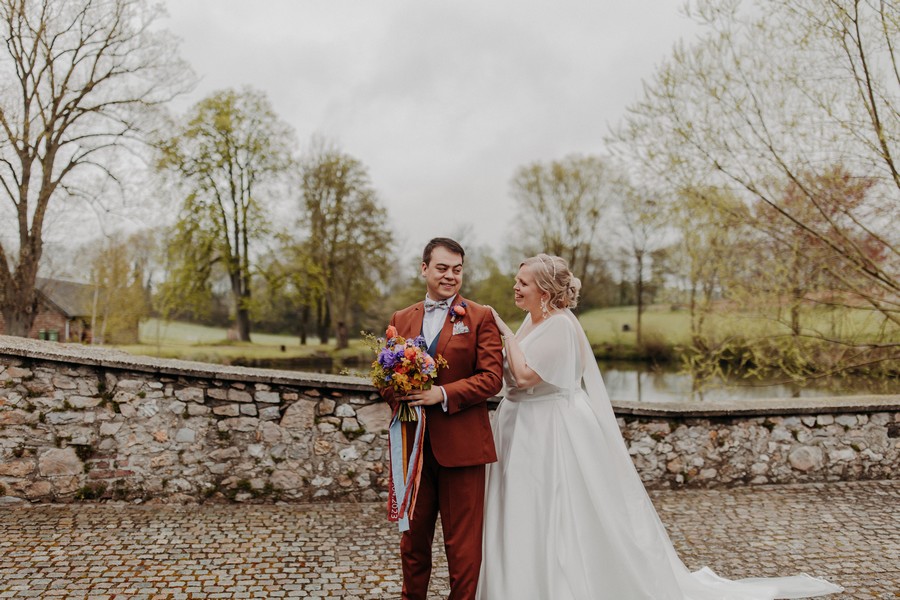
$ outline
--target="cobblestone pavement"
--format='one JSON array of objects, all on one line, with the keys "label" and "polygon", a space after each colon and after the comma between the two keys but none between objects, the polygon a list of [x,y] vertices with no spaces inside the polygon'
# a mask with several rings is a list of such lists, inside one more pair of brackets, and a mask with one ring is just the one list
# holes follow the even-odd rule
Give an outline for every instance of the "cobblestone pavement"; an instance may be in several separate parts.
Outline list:
[{"label": "cobblestone pavement", "polygon": [[[169,598],[340,597],[346,600],[399,598],[400,577],[395,526],[386,522],[381,504],[227,505],[136,505],[112,503],[108,504],[0,506],[0,598]],[[804,571],[843,584],[848,592],[830,597],[836,599],[900,598],[900,481],[753,487],[729,490],[652,492],[653,499],[684,561],[692,568],[707,565],[727,577],[786,574]],[[447,567],[440,552],[431,597],[447,596]]]}]

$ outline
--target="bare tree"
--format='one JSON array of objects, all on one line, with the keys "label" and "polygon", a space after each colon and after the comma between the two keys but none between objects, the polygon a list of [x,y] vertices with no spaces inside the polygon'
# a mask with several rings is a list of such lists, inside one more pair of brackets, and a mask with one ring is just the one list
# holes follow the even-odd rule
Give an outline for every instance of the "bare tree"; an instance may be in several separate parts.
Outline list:
[{"label": "bare tree", "polygon": [[[632,106],[624,123],[614,134],[616,150],[644,168],[644,173],[674,190],[723,188],[749,206],[764,205],[766,210],[744,211],[745,221],[772,240],[784,239],[785,232],[804,243],[795,255],[802,261],[827,265],[832,287],[841,291],[830,298],[850,310],[869,310],[880,320],[875,338],[862,339],[854,335],[836,336],[797,327],[803,335],[835,347],[855,348],[840,365],[847,367],[900,356],[900,238],[895,224],[900,216],[900,179],[897,166],[900,138],[900,79],[897,44],[900,37],[900,5],[878,0],[784,0],[780,2],[741,2],[737,0],[708,0],[689,4],[707,32],[696,44],[678,47],[645,88],[644,99]],[[867,191],[860,202],[833,203],[835,164],[849,180],[865,181]],[[815,303],[821,299],[815,293],[803,295],[804,302]]]},{"label": "bare tree", "polygon": [[722,298],[735,280],[743,280],[750,276],[747,270],[748,249],[752,249],[756,241],[747,222],[747,207],[737,198],[720,189],[682,189],[670,215],[673,225],[679,233],[678,255],[679,273],[687,292],[692,346],[695,352],[705,354],[709,352],[709,318],[714,313],[716,301]]},{"label": "bare tree", "polygon": [[9,201],[18,231],[17,247],[0,245],[0,306],[9,334],[28,335],[36,310],[35,281],[42,254],[45,223],[50,204],[79,196],[78,177],[115,178],[111,165],[114,152],[137,141],[149,126],[148,113],[188,87],[189,71],[175,54],[177,45],[169,35],[153,26],[160,13],[143,0],[0,0],[0,24],[5,42],[0,53],[0,163],[0,193]]},{"label": "bare tree", "polygon": [[583,294],[589,298],[591,290],[605,271],[605,264],[598,255],[599,248],[606,241],[600,235],[601,220],[607,216],[607,204],[615,189],[613,171],[604,159],[594,156],[571,155],[560,160],[547,163],[533,163],[517,169],[512,181],[512,193],[520,208],[519,215],[521,230],[520,241],[513,243],[522,254],[534,254],[544,252],[565,258],[574,274],[582,280]]},{"label": "bare tree", "polygon": [[671,236],[667,235],[667,215],[664,202],[655,195],[649,188],[637,186],[623,179],[620,184],[619,205],[621,221],[624,227],[617,229],[625,253],[629,258],[633,268],[633,283],[637,311],[635,333],[638,346],[642,345],[642,320],[645,309],[646,291],[653,256],[672,243]]}]

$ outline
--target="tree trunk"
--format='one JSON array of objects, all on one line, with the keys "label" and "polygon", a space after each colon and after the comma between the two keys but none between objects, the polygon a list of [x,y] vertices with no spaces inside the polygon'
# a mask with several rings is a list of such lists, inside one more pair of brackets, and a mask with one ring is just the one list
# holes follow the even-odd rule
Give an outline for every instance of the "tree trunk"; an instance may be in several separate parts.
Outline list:
[{"label": "tree trunk", "polygon": [[642,252],[636,253],[636,264],[637,268],[636,287],[637,314],[636,331],[636,345],[640,347],[642,339],[642,325],[643,303],[643,290],[644,286],[643,275],[643,269]]},{"label": "tree trunk", "polygon": [[800,317],[800,299],[795,296],[790,309],[790,325],[793,337],[798,338],[801,332]]},{"label": "tree trunk", "polygon": [[242,307],[237,309],[236,314],[236,324],[238,332],[238,340],[247,342],[251,341],[250,336],[250,318],[248,309]]},{"label": "tree trunk", "polygon": [[96,324],[97,320],[97,314],[99,298],[99,283],[96,283],[94,289],[91,319],[90,328],[92,335],[91,344],[93,345],[97,343],[97,339],[95,335],[93,335],[97,330]]},{"label": "tree trunk", "polygon": [[349,339],[348,330],[346,325],[344,321],[340,321],[337,323],[336,334],[336,346],[337,350],[349,348]]},{"label": "tree trunk", "polygon": [[5,335],[24,337],[28,337],[36,316],[38,304],[36,292],[34,288],[35,279],[33,275],[28,282],[22,282],[23,275],[17,272],[5,291],[5,296],[0,307],[5,323]]},{"label": "tree trunk", "polygon": [[700,335],[699,318],[697,312],[697,303],[696,299],[697,293],[697,283],[692,282],[689,294],[689,310],[691,322],[691,333],[692,343],[695,348],[698,347],[698,343]]},{"label": "tree trunk", "polygon": [[329,333],[330,325],[330,311],[326,302],[321,298],[317,300],[317,327],[320,343],[324,345],[328,343],[330,337]]},{"label": "tree trunk", "polygon": [[304,305],[301,310],[300,327],[299,336],[301,345],[307,345],[307,332],[310,314],[310,309],[309,305]]},{"label": "tree trunk", "polygon": [[5,323],[5,328],[4,335],[23,337],[28,337],[34,318],[34,312],[27,310],[22,310],[18,305],[3,305],[2,312]]},{"label": "tree trunk", "polygon": [[106,342],[105,334],[109,315],[109,309],[110,303],[108,298],[109,294],[106,294],[107,298],[104,302],[104,310],[101,316],[101,324],[100,329],[99,344],[103,346]]},{"label": "tree trunk", "polygon": [[236,325],[239,341],[250,342],[250,324],[249,311],[247,307],[247,301],[249,298],[249,293],[245,288],[242,276],[239,270],[231,273],[230,277],[233,297],[235,301],[236,319]]},{"label": "tree trunk", "polygon": [[[249,308],[251,297],[251,289],[249,255],[249,241],[247,217],[247,202],[242,198],[243,206],[240,222],[240,236],[242,244],[242,252],[238,259],[238,263],[241,267],[239,271],[239,278],[241,286],[240,302],[237,313],[237,322],[239,333],[239,340],[247,342],[251,342]],[[245,193],[247,198],[252,197],[249,185]]]}]

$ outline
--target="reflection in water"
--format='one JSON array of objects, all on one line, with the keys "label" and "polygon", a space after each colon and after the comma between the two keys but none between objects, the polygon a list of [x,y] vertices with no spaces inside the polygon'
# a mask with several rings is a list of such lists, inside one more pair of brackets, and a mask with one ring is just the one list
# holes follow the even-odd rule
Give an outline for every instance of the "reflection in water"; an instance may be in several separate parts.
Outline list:
[{"label": "reflection in water", "polygon": [[[597,361],[611,399],[620,401],[661,402],[682,402],[691,401],[711,403],[734,400],[775,398],[841,396],[868,394],[900,394],[900,378],[878,382],[851,377],[814,380],[805,386],[792,382],[784,383],[774,380],[767,381],[734,377],[725,382],[719,381],[709,384],[701,391],[695,391],[692,375],[681,372],[676,365],[658,366],[640,362],[618,361]],[[326,363],[321,365],[293,364],[289,368],[282,364],[278,367],[314,372],[353,375],[368,379],[369,362],[351,362],[345,365]]]},{"label": "reflection in water", "polygon": [[640,363],[598,361],[599,366],[611,399],[622,401],[661,402],[680,402],[691,401],[712,402],[730,400],[774,398],[838,396],[846,395],[900,393],[900,380],[873,382],[850,377],[815,380],[804,386],[796,383],[780,383],[775,381],[755,380],[735,378],[710,384],[702,391],[695,391],[692,375],[678,371],[677,367],[661,367]]}]

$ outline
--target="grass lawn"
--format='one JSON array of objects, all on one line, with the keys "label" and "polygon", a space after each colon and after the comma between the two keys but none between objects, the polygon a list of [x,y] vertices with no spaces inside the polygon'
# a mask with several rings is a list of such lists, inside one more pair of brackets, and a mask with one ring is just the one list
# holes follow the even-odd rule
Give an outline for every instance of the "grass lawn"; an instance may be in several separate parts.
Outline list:
[{"label": "grass lawn", "polygon": [[[303,347],[296,336],[253,333],[250,342],[228,341],[226,329],[181,322],[171,322],[149,319],[140,326],[140,344],[118,347],[123,350],[136,354],[219,363],[313,359],[368,360],[371,352],[361,339],[351,339],[349,348],[338,353],[334,348],[334,341],[327,345],[317,344],[317,338],[310,338],[310,342]],[[640,358],[636,346],[636,306],[590,310],[578,316],[591,342],[602,358]],[[644,343],[665,350],[671,357],[674,347],[688,343],[690,339],[690,315],[686,309],[673,310],[667,305],[650,305],[645,311],[642,319]],[[860,337],[872,339],[878,331],[880,320],[869,311],[829,310],[818,308],[804,311],[804,324],[812,323],[821,331],[828,333],[833,331],[845,335],[850,331],[858,332]],[[750,337],[765,333],[785,332],[784,327],[770,320],[744,315],[736,311],[723,312],[711,317],[710,325],[723,334]],[[900,331],[894,328],[894,339],[900,340]],[[520,323],[511,321],[509,325],[515,330]],[[622,330],[627,324],[629,331]]]},{"label": "grass lawn", "polygon": [[[635,306],[594,309],[578,316],[592,345],[607,344],[617,346],[634,347],[636,343],[636,333],[637,311]],[[666,345],[675,345],[689,342],[690,336],[690,316],[686,310],[672,310],[667,306],[651,306],[646,308],[642,317],[643,336],[645,340],[654,339]],[[627,324],[629,331],[622,330]]]},{"label": "grass lawn", "polygon": [[117,348],[135,354],[219,363],[228,363],[235,359],[270,360],[328,357],[343,359],[359,356],[368,356],[368,349],[361,340],[351,340],[349,349],[337,352],[333,341],[327,345],[317,343],[318,338],[310,338],[307,345],[301,345],[297,336],[259,333],[251,333],[251,342],[228,341],[226,329],[181,322],[150,319],[140,325],[140,344],[117,346]]},{"label": "grass lawn", "polygon": [[[311,338],[306,346],[301,346],[297,336],[251,333],[251,342],[228,341],[226,329],[181,322],[150,319],[140,325],[140,344],[117,346],[122,350],[135,354],[220,363],[228,363],[235,359],[268,360],[326,357],[344,359],[369,356],[369,350],[360,339],[351,339],[349,349],[339,352],[335,352],[333,340],[329,345],[317,344],[317,338]],[[580,317],[592,344],[607,344],[634,348],[636,335],[633,330],[636,318],[636,310],[633,306],[591,310]],[[656,339],[666,345],[673,345],[688,340],[689,316],[685,311],[672,311],[667,307],[649,307],[643,316],[645,337]],[[622,332],[622,324],[628,324],[633,331]],[[509,322],[513,329],[518,328],[519,322]]]},{"label": "grass lawn", "polygon": [[[840,309],[806,308],[801,317],[802,326],[835,337],[847,337],[854,335],[861,341],[877,339],[884,320],[874,311]],[[592,310],[578,316],[592,344],[607,344],[632,348],[636,343],[636,307],[628,306]],[[642,320],[644,339],[672,346],[690,343],[690,315],[687,309],[672,310],[668,305],[652,305],[645,310]],[[723,334],[746,338],[762,335],[789,334],[787,327],[773,320],[732,310],[724,310],[708,318],[708,328]],[[894,326],[889,339],[900,342],[900,330]],[[622,331],[626,323],[632,331]]]}]

